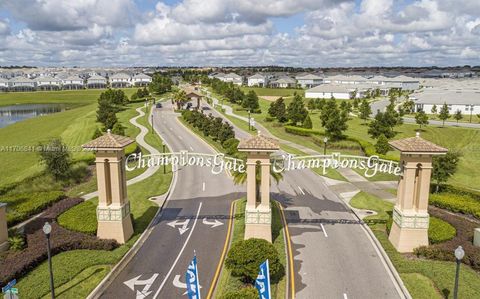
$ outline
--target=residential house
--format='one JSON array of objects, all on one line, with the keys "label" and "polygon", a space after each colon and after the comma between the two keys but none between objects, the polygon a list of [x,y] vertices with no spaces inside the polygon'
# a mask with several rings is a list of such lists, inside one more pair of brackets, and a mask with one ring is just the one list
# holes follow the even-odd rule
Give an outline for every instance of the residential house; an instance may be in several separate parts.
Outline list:
[{"label": "residential house", "polygon": [[302,74],[295,77],[296,80],[298,85],[303,88],[311,88],[319,85],[323,83],[323,77],[318,76],[313,74]]},{"label": "residential house", "polygon": [[63,89],[72,90],[83,89],[84,87],[84,80],[78,76],[70,76],[62,80]]},{"label": "residential house", "polygon": [[37,87],[37,89],[42,90],[60,90],[62,87],[62,80],[58,78],[56,78],[49,76],[42,76],[35,79]]},{"label": "residential house", "polygon": [[257,74],[251,76],[247,78],[247,85],[250,87],[264,87],[268,86],[268,79],[265,75],[257,73]]},{"label": "residential house", "polygon": [[8,89],[8,84],[9,80],[2,78],[0,78],[0,91],[7,91]]},{"label": "residential house", "polygon": [[447,104],[450,114],[453,114],[460,110],[465,117],[475,116],[480,113],[480,91],[448,91],[441,89],[428,89],[411,95],[410,98],[415,102],[415,111],[417,112],[421,110],[428,114],[432,114],[432,109],[435,104],[438,113],[443,105]]},{"label": "residential house", "polygon": [[130,87],[132,84],[132,79],[130,75],[125,73],[118,73],[113,75],[109,78],[110,84],[110,86],[113,88],[119,88]]},{"label": "residential house", "polygon": [[282,77],[270,83],[271,88],[272,87],[277,88],[295,88],[296,86],[296,80],[290,77]]},{"label": "residential house", "polygon": [[13,78],[9,80],[9,90],[14,91],[31,91],[35,90],[36,85],[35,81],[31,80],[31,79],[20,76]]},{"label": "residential house", "polygon": [[132,81],[131,81],[134,86],[146,86],[152,82],[152,77],[149,76],[142,73],[133,76]]},{"label": "residential house", "polygon": [[231,82],[236,85],[242,85],[243,83],[243,78],[240,76],[234,73],[228,73],[223,76],[223,79],[219,79],[225,82]]},{"label": "residential house", "polygon": [[97,75],[93,75],[87,79],[87,88],[106,88],[107,86],[107,79],[104,77]]},{"label": "residential house", "polygon": [[352,85],[342,84],[323,84],[312,88],[305,91],[305,98],[315,98],[328,99],[332,98],[339,99],[351,99],[357,91],[357,97],[360,97],[360,93],[358,93],[356,86]]}]

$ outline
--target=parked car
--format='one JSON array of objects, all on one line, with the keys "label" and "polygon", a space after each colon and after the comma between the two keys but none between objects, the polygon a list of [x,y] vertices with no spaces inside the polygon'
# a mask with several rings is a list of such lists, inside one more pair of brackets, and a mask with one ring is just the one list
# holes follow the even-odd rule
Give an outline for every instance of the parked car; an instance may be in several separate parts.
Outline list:
[{"label": "parked car", "polygon": [[192,103],[188,102],[190,103],[187,103],[187,107],[185,108],[190,109],[192,107]]},{"label": "parked car", "polygon": [[160,103],[156,103],[156,108],[162,108],[162,104],[159,102]]}]

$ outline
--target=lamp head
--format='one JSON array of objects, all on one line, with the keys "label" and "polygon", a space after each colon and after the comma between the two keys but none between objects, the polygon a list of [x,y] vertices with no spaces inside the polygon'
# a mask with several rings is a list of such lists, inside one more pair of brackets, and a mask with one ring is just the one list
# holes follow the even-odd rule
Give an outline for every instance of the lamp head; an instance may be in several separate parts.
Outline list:
[{"label": "lamp head", "polygon": [[325,144],[326,143],[327,143],[329,139],[327,139],[329,138],[325,136],[323,140]]},{"label": "lamp head", "polygon": [[455,248],[455,256],[457,260],[462,260],[465,254],[465,252],[463,248],[461,247],[463,246],[458,246],[456,250]]},{"label": "lamp head", "polygon": [[47,235],[49,235],[51,233],[52,227],[50,223],[46,222],[45,223],[43,227],[43,232]]}]

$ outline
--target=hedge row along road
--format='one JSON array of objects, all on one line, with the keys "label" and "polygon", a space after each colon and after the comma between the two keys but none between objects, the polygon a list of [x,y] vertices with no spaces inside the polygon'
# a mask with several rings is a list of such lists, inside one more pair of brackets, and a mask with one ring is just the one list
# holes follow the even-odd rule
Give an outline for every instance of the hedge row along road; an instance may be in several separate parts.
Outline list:
[{"label": "hedge row along road", "polygon": [[[195,250],[198,259],[200,283],[204,296],[208,293],[220,258],[227,234],[227,226],[230,215],[231,202],[243,196],[240,192],[245,188],[234,185],[232,179],[225,174],[212,175],[209,168],[193,167],[185,167],[177,169],[177,180],[154,228],[148,238],[132,260],[120,271],[112,283],[103,291],[102,298],[114,298],[135,297],[139,291],[149,294],[147,298],[181,298],[186,290],[185,281],[185,272]],[[194,135],[177,120],[178,114],[173,112],[171,103],[166,101],[163,108],[155,108],[153,113],[155,130],[159,133],[169,146],[171,151],[178,151],[185,150],[203,153],[213,153],[213,149],[198,137]]]},{"label": "hedge row along road", "polygon": [[[295,298],[373,298],[403,298],[403,294],[391,271],[386,265],[384,260],[362,224],[358,223],[357,218],[336,194],[330,190],[324,179],[310,170],[297,170],[284,173],[283,179],[278,185],[272,183],[271,196],[285,207],[285,215],[289,228],[292,245],[294,264]],[[237,138],[244,138],[250,135],[234,126]],[[215,116],[223,116],[215,110],[211,110]]]}]

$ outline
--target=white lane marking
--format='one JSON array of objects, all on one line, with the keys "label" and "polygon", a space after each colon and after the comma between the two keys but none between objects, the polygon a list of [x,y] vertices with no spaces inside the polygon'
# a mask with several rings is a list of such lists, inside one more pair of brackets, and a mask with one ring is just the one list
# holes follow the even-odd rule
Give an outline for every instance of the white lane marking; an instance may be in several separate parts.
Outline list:
[{"label": "white lane marking", "polygon": [[203,220],[203,224],[208,225],[212,226],[211,227],[211,228],[215,228],[215,227],[223,225],[224,224],[216,219],[215,218],[213,222],[208,221],[207,218],[204,218]]},{"label": "white lane marking", "polygon": [[301,187],[299,185],[298,188],[302,194],[302,195],[306,195],[305,194]]},{"label": "white lane marking", "polygon": [[179,225],[182,227],[178,228],[180,235],[182,235],[189,229],[188,226],[190,219],[186,219],[185,221],[181,222],[180,222],[177,220],[167,223],[167,225],[172,226],[170,227],[174,228]]},{"label": "white lane marking", "polygon": [[[180,275],[176,275],[174,278],[173,283],[174,286],[178,288],[184,289],[188,288],[187,287],[186,283],[181,282],[180,279]],[[187,291],[186,291],[182,294],[185,295],[189,292]],[[199,285],[199,289],[203,288],[201,287],[203,286]]]},{"label": "white lane marking", "polygon": [[206,185],[204,181],[203,183],[202,190],[205,191]]},{"label": "white lane marking", "polygon": [[202,202],[200,202],[196,216],[191,230],[185,241],[185,242],[180,251],[172,266],[165,277],[162,283],[157,291],[152,298],[156,299],[164,286],[167,280],[177,263],[186,247],[187,244],[195,228],[198,218],[202,206]]},{"label": "white lane marking", "polygon": [[325,237],[328,237],[327,233],[323,224],[321,222],[320,224]]},{"label": "white lane marking", "polygon": [[151,292],[149,290],[152,285],[158,276],[159,275],[158,273],[154,273],[149,279],[144,280],[140,280],[141,275],[139,275],[123,283],[133,291],[135,291],[135,286],[137,285],[141,286],[143,285],[144,287],[142,291],[137,290],[136,294],[136,298],[138,299],[142,299],[148,296]]},{"label": "white lane marking", "polygon": [[172,127],[168,128],[172,131],[173,131],[173,128]]},{"label": "white lane marking", "polygon": [[343,295],[344,299],[348,299],[347,294],[345,292]]},{"label": "white lane marking", "polygon": [[193,151],[194,151],[194,150],[192,146],[190,146],[190,150]]},{"label": "white lane marking", "polygon": [[182,136],[178,136],[180,140],[183,140]]}]

